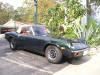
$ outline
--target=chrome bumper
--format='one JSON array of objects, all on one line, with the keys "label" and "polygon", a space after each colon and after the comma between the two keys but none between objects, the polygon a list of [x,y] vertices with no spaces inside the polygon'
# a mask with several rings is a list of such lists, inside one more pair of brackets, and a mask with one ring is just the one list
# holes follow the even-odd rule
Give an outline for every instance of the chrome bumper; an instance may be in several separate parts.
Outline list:
[{"label": "chrome bumper", "polygon": [[88,48],[86,49],[76,51],[72,51],[72,53],[73,57],[77,57],[84,56],[88,54],[88,50],[90,50]]}]

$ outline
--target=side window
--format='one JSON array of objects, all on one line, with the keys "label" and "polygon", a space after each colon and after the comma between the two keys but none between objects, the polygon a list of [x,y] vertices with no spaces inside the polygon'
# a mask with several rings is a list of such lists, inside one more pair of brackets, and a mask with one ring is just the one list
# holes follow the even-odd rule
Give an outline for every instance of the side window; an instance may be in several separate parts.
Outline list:
[{"label": "side window", "polygon": [[20,34],[28,35],[33,33],[31,32],[29,27],[23,27]]},{"label": "side window", "polygon": [[35,36],[36,35],[40,35],[41,33],[40,29],[39,29],[36,27],[34,27]]},{"label": "side window", "polygon": [[44,28],[45,27],[39,26],[34,26],[33,29],[34,27],[34,31],[35,35],[40,35],[38,36],[42,35],[46,35]]},{"label": "side window", "polygon": [[35,33],[36,35],[40,35],[41,34],[40,30],[35,29]]}]

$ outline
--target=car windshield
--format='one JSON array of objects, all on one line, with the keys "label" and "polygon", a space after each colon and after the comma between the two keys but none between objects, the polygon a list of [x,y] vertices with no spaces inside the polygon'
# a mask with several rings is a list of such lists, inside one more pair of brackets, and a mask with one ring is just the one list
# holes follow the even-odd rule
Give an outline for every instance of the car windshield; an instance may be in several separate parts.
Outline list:
[{"label": "car windshield", "polygon": [[45,27],[43,26],[34,26],[32,27],[35,33],[35,35],[47,35],[46,30],[45,32]]}]

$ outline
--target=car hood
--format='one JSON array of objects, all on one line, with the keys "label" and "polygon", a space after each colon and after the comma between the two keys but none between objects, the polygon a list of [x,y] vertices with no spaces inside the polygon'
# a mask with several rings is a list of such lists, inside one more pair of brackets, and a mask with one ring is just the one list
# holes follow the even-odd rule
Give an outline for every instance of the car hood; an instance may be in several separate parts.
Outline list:
[{"label": "car hood", "polygon": [[74,39],[61,38],[53,37],[49,37],[47,36],[43,39],[48,40],[52,43],[57,44],[61,46],[66,46],[70,48],[72,48],[72,50],[82,50],[88,48],[88,45],[84,43],[81,42],[81,41]]},{"label": "car hood", "polygon": [[72,39],[67,38],[62,40],[65,40],[69,42],[70,42],[71,46],[73,46],[74,49],[72,50],[82,50],[90,47],[86,44],[85,40],[79,39],[73,39]]},{"label": "car hood", "polygon": [[75,48],[72,50],[82,50],[85,49],[90,47],[86,44],[82,43],[72,43],[72,46]]}]

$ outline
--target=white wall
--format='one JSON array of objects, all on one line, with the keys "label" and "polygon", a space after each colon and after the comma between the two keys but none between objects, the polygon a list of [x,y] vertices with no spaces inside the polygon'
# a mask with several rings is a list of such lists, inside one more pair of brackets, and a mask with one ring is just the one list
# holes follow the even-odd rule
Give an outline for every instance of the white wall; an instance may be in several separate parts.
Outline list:
[{"label": "white wall", "polygon": [[93,4],[91,4],[92,11],[92,15],[96,21],[100,23],[100,6],[96,6]]}]

